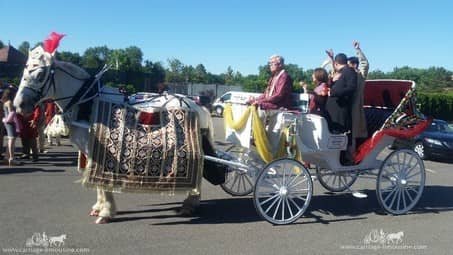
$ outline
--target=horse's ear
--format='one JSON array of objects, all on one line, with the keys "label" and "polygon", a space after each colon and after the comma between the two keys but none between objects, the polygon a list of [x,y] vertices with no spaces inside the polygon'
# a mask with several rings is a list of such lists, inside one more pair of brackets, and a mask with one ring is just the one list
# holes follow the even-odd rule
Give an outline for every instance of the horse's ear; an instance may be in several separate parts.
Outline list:
[{"label": "horse's ear", "polygon": [[55,32],[52,32],[48,37],[45,41],[44,39],[43,45],[44,51],[50,53],[48,54],[54,55],[55,52],[58,46],[60,41],[65,35],[63,34],[59,34]]}]

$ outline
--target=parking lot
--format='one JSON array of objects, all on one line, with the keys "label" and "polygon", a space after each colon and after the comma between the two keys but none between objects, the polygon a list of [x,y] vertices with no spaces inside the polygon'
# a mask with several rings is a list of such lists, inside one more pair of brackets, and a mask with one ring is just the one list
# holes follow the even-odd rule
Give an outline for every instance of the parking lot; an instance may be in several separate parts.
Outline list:
[{"label": "parking lot", "polygon": [[[119,213],[113,223],[105,225],[93,225],[94,218],[87,216],[91,206],[95,201],[95,192],[83,188],[76,182],[81,176],[75,169],[76,152],[65,139],[62,147],[54,147],[35,164],[29,163],[16,168],[0,167],[0,205],[1,209],[0,248],[4,254],[13,254],[9,248],[24,248],[27,240],[37,233],[52,236],[68,235],[63,246],[69,248],[86,248],[89,254],[290,254],[449,254],[453,246],[451,239],[453,232],[453,164],[446,162],[425,161],[426,173],[426,186],[419,204],[408,215],[396,216],[384,214],[377,201],[375,191],[376,184],[375,179],[361,178],[352,187],[369,195],[364,199],[355,198],[349,193],[329,193],[315,181],[314,195],[305,215],[293,224],[282,226],[274,226],[261,219],[255,211],[251,196],[233,197],[227,194],[219,187],[203,182],[201,207],[193,217],[181,217],[175,211],[185,196],[178,194],[174,196],[139,194],[120,194],[115,196]],[[223,119],[214,118],[216,140],[222,140]]]}]

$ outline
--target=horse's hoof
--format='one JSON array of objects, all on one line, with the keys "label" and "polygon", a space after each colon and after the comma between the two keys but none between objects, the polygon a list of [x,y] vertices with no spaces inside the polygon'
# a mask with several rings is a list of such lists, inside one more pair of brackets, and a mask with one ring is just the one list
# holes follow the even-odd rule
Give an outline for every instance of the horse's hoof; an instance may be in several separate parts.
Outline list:
[{"label": "horse's hoof", "polygon": [[193,215],[194,215],[195,211],[195,209],[194,208],[186,207],[182,207],[178,212],[178,213],[180,216],[189,217]]},{"label": "horse's hoof", "polygon": [[98,217],[95,222],[95,224],[106,224],[110,222],[111,220],[111,218],[109,217]]},{"label": "horse's hoof", "polygon": [[94,209],[90,211],[89,216],[95,216],[95,217],[99,216],[99,212],[101,211],[97,210]]}]

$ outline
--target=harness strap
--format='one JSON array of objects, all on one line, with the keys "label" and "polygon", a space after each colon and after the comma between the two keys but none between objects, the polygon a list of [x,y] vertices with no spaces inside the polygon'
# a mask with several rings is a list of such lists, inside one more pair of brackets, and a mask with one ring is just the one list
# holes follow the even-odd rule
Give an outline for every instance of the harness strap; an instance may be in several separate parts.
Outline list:
[{"label": "harness strap", "polygon": [[93,97],[98,93],[97,88],[96,86],[91,86],[96,82],[95,77],[90,77],[89,79],[85,81],[83,85],[82,85],[74,96],[67,98],[71,98],[70,102],[67,104],[63,110],[63,112],[66,112],[71,108],[77,103],[80,103],[82,96],[87,95],[91,93],[94,94]]}]

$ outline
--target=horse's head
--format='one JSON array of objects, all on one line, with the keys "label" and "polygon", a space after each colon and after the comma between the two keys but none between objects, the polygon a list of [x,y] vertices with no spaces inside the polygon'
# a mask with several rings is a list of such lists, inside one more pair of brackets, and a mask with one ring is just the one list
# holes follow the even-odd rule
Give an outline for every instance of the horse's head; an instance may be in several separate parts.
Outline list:
[{"label": "horse's head", "polygon": [[14,102],[17,112],[22,113],[28,113],[32,112],[35,105],[42,99],[47,96],[46,93],[49,86],[49,80],[51,73],[51,68],[53,61],[53,56],[47,52],[40,46],[39,46],[29,52],[29,56],[23,74]]},{"label": "horse's head", "polygon": [[43,47],[39,46],[29,52],[29,56],[26,64],[19,88],[14,101],[17,112],[22,113],[30,113],[38,102],[48,96],[50,85],[50,79],[53,71],[52,67],[54,60],[54,53],[59,44],[59,42],[64,35],[53,32],[43,43]]}]

